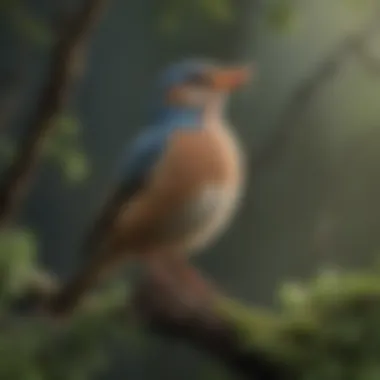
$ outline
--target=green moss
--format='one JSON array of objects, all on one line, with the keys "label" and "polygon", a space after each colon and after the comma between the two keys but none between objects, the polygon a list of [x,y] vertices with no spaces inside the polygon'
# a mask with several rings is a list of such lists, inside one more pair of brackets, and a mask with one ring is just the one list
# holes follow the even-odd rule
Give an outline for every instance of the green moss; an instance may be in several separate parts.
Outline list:
[{"label": "green moss", "polygon": [[[311,280],[300,283],[285,283],[277,293],[275,310],[246,306],[235,300],[223,297],[217,300],[214,309],[221,319],[229,323],[236,334],[242,353],[259,353],[276,363],[284,363],[293,367],[298,375],[297,380],[371,380],[380,376],[380,283],[379,270],[344,273],[333,271],[324,271]],[[132,316],[127,320],[124,306],[130,295],[123,282],[115,282],[93,295],[64,327],[51,325],[37,318],[18,318],[9,307],[9,301],[28,289],[28,278],[32,278],[37,269],[37,238],[27,229],[20,227],[6,230],[0,236],[0,262],[1,286],[0,311],[4,328],[0,336],[0,349],[2,361],[0,365],[0,378],[24,379],[29,371],[37,379],[90,379],[95,372],[105,367],[108,359],[105,349],[110,338],[127,342],[137,349],[143,349],[148,343]]]},{"label": "green moss", "polygon": [[238,303],[230,300],[221,300],[217,306],[218,311],[225,320],[229,321],[237,332],[242,345],[242,350],[253,350],[265,353],[274,360],[282,360],[293,365],[300,375],[300,379],[346,380],[348,372],[353,380],[374,379],[380,371],[380,280],[377,272],[340,273],[327,271],[307,282],[296,284],[285,284],[281,289],[278,296],[280,309],[277,313],[253,307],[242,306]]},{"label": "green moss", "polygon": [[283,356],[285,351],[279,338],[283,329],[283,320],[270,311],[256,307],[248,307],[229,299],[221,298],[216,306],[217,310],[224,320],[230,321],[233,326],[242,345],[242,350],[249,350],[254,349],[269,353],[278,356]]}]

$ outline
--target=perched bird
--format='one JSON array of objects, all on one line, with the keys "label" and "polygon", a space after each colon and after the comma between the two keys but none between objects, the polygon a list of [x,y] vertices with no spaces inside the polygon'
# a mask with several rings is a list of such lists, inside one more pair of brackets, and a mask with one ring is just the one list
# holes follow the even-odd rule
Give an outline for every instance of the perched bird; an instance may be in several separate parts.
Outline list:
[{"label": "perched bird", "polygon": [[233,215],[241,198],[244,180],[243,162],[240,147],[225,117],[224,111],[228,94],[248,81],[252,71],[247,67],[229,67],[199,60],[188,60],[170,66],[160,76],[154,91],[155,104],[152,110],[153,122],[126,148],[117,189],[104,207],[86,245],[87,259],[82,269],[50,300],[49,309],[54,315],[65,315],[75,308],[87,291],[109,276],[129,260],[134,259],[142,260],[150,270],[166,272],[166,276],[174,278],[181,275],[181,263],[186,262],[191,254],[202,249],[223,231]]}]

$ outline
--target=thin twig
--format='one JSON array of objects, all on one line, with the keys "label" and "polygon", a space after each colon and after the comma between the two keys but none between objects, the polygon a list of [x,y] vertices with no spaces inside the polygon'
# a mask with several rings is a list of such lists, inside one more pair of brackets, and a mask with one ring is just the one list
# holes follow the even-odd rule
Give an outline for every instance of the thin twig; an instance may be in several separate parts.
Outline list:
[{"label": "thin twig", "polygon": [[380,58],[373,55],[366,49],[362,49],[357,51],[357,57],[362,65],[370,72],[374,74],[379,75],[380,73]]},{"label": "thin twig", "polygon": [[82,8],[79,13],[75,15],[67,27],[63,36],[57,44],[53,57],[52,68],[49,81],[43,92],[34,117],[20,146],[14,161],[5,175],[0,190],[0,225],[5,226],[17,212],[25,197],[40,157],[41,149],[47,135],[54,127],[56,117],[64,108],[68,102],[73,87],[83,73],[87,42],[105,7],[107,0],[85,0]]},{"label": "thin twig", "polygon": [[326,83],[338,73],[340,68],[349,58],[354,56],[363,49],[368,40],[380,32],[380,11],[376,11],[374,19],[366,27],[346,38],[336,46],[320,65],[315,72],[310,75],[295,91],[291,97],[284,111],[280,116],[272,136],[261,151],[254,152],[251,159],[251,165],[255,168],[263,168],[277,160],[287,145],[288,140],[294,135],[296,129],[300,127],[299,119],[301,118],[311,100]]}]

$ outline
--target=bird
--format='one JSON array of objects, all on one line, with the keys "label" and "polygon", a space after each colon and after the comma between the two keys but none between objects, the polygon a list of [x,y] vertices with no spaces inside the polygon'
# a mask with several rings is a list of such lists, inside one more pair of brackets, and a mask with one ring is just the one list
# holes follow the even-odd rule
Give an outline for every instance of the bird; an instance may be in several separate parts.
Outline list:
[{"label": "bird", "polygon": [[84,246],[85,259],[80,269],[48,301],[49,312],[56,316],[68,315],[75,310],[90,290],[113,275],[131,260],[140,260],[150,271],[163,274],[174,281],[182,275],[186,276],[186,264],[193,255],[202,251],[222,234],[233,219],[244,193],[246,173],[242,146],[226,115],[226,108],[230,94],[250,81],[253,71],[251,65],[240,65],[224,64],[206,59],[186,59],[171,64],[159,73],[151,91],[152,103],[147,111],[151,121],[125,148],[121,155],[117,182],[114,190],[104,204]]}]

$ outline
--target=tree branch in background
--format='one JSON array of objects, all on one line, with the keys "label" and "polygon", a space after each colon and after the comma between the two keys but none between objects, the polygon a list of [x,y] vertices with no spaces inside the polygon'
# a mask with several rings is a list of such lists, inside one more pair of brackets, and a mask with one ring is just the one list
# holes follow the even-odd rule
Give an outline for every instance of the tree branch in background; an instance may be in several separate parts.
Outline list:
[{"label": "tree branch in background", "polygon": [[299,125],[298,121],[307,108],[310,101],[327,82],[337,74],[341,66],[346,62],[348,58],[355,56],[362,56],[366,42],[380,32],[380,11],[377,10],[373,19],[366,27],[346,38],[339,44],[332,51],[309,78],[305,79],[290,98],[289,102],[279,119],[273,133],[268,142],[261,151],[254,153],[250,161],[253,168],[257,167],[264,168],[274,162],[282,153],[286,146],[288,141],[293,135]]},{"label": "tree branch in background", "polygon": [[89,38],[101,15],[108,0],[85,0],[82,9],[71,20],[68,24],[63,35],[55,48],[49,82],[44,89],[34,117],[31,122],[14,160],[9,169],[5,174],[3,182],[0,188],[0,225],[4,225],[9,222],[25,198],[27,191],[40,157],[41,149],[47,135],[55,125],[55,119],[68,103],[70,94],[73,86],[83,73],[86,48]]},{"label": "tree branch in background", "polygon": [[363,47],[358,49],[356,53],[357,57],[360,61],[360,62],[368,71],[377,75],[380,74],[380,57],[374,56],[364,45]]},{"label": "tree branch in background", "polygon": [[0,95],[0,131],[3,132],[8,127],[11,122],[23,99],[22,91],[25,86],[25,76],[23,70],[17,70],[13,73],[7,74],[5,78],[0,79],[0,88],[4,90],[2,92]]}]

